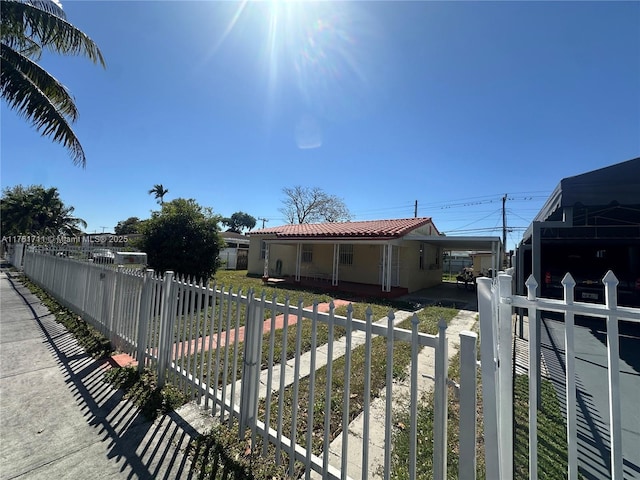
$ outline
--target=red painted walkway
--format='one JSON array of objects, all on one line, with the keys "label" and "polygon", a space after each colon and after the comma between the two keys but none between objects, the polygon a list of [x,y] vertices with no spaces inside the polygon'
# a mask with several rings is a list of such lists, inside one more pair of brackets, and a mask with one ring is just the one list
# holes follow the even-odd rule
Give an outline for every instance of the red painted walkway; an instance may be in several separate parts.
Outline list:
[{"label": "red painted walkway", "polygon": [[[220,340],[218,343],[218,335],[204,337],[204,348],[203,345],[203,338],[199,337],[191,342],[186,341],[174,344],[172,358],[175,360],[179,355],[182,356],[188,353],[192,355],[200,351],[207,351],[210,349],[225,346],[227,334],[226,332],[222,332]],[[136,366],[138,362],[127,354],[119,354],[111,357],[111,361],[120,367],[127,366]],[[283,328],[285,320],[285,314],[280,314],[275,319],[275,328],[279,329]],[[330,311],[329,307],[330,303],[327,302],[318,304],[318,312],[325,313]],[[272,320],[269,318],[263,322],[263,333],[267,333],[271,331]],[[299,316],[289,313],[287,326],[295,325]],[[343,306],[347,305],[351,302],[345,300],[335,299],[333,302],[335,307]],[[243,343],[244,339],[245,326],[238,328],[238,341]],[[235,343],[235,328],[229,332],[229,344]],[[313,311],[310,307],[303,308],[308,311]]]}]

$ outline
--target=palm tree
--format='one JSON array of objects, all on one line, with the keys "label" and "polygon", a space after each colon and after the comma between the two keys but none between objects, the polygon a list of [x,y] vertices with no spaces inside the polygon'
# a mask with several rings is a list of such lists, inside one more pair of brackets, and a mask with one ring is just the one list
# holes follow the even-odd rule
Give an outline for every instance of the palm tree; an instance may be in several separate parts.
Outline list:
[{"label": "palm tree", "polygon": [[50,0],[0,0],[1,17],[0,56],[2,67],[0,73],[0,90],[9,107],[31,122],[36,129],[44,136],[48,136],[68,149],[75,164],[86,165],[86,158],[82,147],[71,127],[78,115],[74,100],[64,85],[36,63],[44,49],[60,54],[85,56],[95,63],[105,66],[104,58],[96,44],[84,33],[68,22],[60,4]]},{"label": "palm tree", "polygon": [[164,200],[164,195],[168,193],[169,191],[168,189],[164,189],[163,185],[161,184],[155,184],[153,188],[148,191],[149,195],[154,194],[157,201],[159,199],[158,203],[163,206]]},{"label": "palm tree", "polygon": [[53,235],[76,236],[81,233],[80,227],[86,228],[87,224],[83,219],[73,216],[74,207],[65,205],[60,198],[56,187],[46,188],[40,185],[25,187],[18,185],[17,186],[5,189],[0,200],[0,226],[4,236],[21,235],[30,235],[49,236]]}]

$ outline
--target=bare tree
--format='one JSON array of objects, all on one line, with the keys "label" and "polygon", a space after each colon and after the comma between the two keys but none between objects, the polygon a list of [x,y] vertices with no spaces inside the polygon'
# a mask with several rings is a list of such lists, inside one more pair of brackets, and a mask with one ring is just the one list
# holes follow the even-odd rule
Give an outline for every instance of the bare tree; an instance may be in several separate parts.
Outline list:
[{"label": "bare tree", "polygon": [[278,210],[284,214],[287,220],[291,224],[299,224],[325,222],[333,222],[348,221],[351,219],[351,215],[343,200],[336,196],[328,194],[318,187],[309,187],[296,186],[283,188],[284,196],[283,207]]}]

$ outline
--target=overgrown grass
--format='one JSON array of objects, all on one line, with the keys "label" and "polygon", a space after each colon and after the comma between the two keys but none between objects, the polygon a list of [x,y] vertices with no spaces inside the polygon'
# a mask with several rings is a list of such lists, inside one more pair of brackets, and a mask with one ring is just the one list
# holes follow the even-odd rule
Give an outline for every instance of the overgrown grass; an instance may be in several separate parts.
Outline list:
[{"label": "overgrown grass", "polygon": [[233,287],[234,291],[241,289],[244,295],[252,288],[258,298],[264,290],[267,300],[271,300],[275,293],[278,303],[284,303],[285,299],[289,297],[291,304],[296,304],[298,299],[302,299],[304,306],[311,306],[315,299],[319,302],[328,302],[335,298],[339,298],[363,305],[376,305],[384,307],[388,310],[417,310],[416,305],[408,301],[393,299],[387,299],[373,296],[369,297],[342,292],[338,290],[329,294],[321,288],[302,287],[298,288],[290,284],[282,286],[265,286],[259,277],[247,276],[247,270],[219,270],[215,275],[214,280],[219,288],[222,284],[226,288]]},{"label": "overgrown grass", "polygon": [[[227,363],[227,371],[226,378],[227,382],[240,379],[241,369],[233,370],[233,354],[237,354],[237,365],[242,366],[244,347],[242,341],[237,344],[232,344],[220,347],[220,357],[218,380],[218,387],[221,387],[225,378],[223,370],[225,362]],[[296,349],[296,338],[297,328],[294,324],[287,328],[287,336],[286,347],[284,343],[284,329],[274,330],[274,341],[273,364],[281,363],[283,359],[290,360],[295,357]],[[207,367],[211,355],[212,371],[215,372],[217,354],[216,349],[212,349],[204,353],[199,352],[188,357],[183,357],[179,361],[184,369],[191,365],[190,372],[196,361],[196,374],[201,373],[200,366]],[[389,312],[387,306],[375,305],[353,304],[353,318],[364,319],[366,310],[371,307],[374,321],[386,316]],[[311,349],[312,327],[312,321],[304,318],[301,322],[301,342],[300,353],[306,353]],[[329,328],[324,322],[318,322],[316,326],[316,345],[319,346],[327,343],[329,338]],[[262,344],[261,369],[266,369],[269,363],[270,331],[263,334]],[[345,328],[340,326],[334,326],[333,338],[337,339],[345,335]],[[347,306],[340,306],[335,309],[336,315],[346,316]],[[202,372],[202,378],[207,378],[207,371]],[[231,340],[234,334],[230,332]],[[230,329],[234,328],[233,322]]]},{"label": "overgrown grass", "polygon": [[104,375],[104,379],[113,386],[125,391],[125,397],[133,402],[149,420],[153,420],[158,416],[174,410],[191,400],[176,387],[169,383],[159,388],[156,373],[146,369],[139,373],[136,367],[115,367],[108,370]]},{"label": "overgrown grass", "polygon": [[[568,455],[566,436],[566,422],[553,384],[548,380],[542,379],[540,386],[541,392],[541,405],[537,412],[538,444],[538,477],[553,480],[567,479]],[[514,382],[514,431],[515,435],[514,458],[515,478],[527,478],[529,466],[529,434],[528,430],[529,388],[528,383],[529,379],[527,375],[517,375]],[[579,479],[583,477],[579,473]]]},{"label": "overgrown grass", "polygon": [[236,423],[231,428],[226,425],[218,424],[208,433],[200,436],[189,445],[188,452],[192,460],[192,464],[199,473],[197,479],[202,480],[223,480],[232,479],[236,480],[273,479],[285,479],[294,478],[287,476],[285,467],[281,465],[276,465],[274,461],[275,451],[271,446],[267,455],[261,455],[261,450],[253,449],[249,439],[243,442],[239,441],[239,431]]},{"label": "overgrown grass", "polygon": [[[417,475],[417,479],[433,479],[433,443],[434,421],[434,397],[433,390],[423,393],[419,402],[416,419],[410,419],[407,410],[395,410],[394,415],[394,424],[391,478],[399,480],[409,479],[409,473],[406,466],[409,458],[409,445],[410,441],[408,425],[413,421],[417,422]],[[449,387],[448,392],[447,465],[447,479],[458,479],[459,459],[459,425],[460,413],[459,404],[454,389]],[[478,410],[477,419],[476,458],[476,479],[481,480],[486,478],[485,473],[481,392],[481,382],[478,378],[477,399]],[[448,378],[456,382],[460,380],[460,356],[457,352],[450,360]]]},{"label": "overgrown grass", "polygon": [[80,346],[82,346],[86,352],[94,358],[99,359],[106,358],[114,352],[108,339],[103,336],[100,332],[90,325],[79,316],[68,309],[62,306],[51,296],[44,290],[32,282],[24,275],[15,276],[12,274],[12,278],[16,278],[32,292],[54,316],[57,322],[63,325],[74,337]]},{"label": "overgrown grass", "polygon": [[[542,407],[538,412],[538,477],[553,480],[567,479],[567,465],[566,425],[555,390],[549,380],[543,380],[541,384]],[[528,478],[528,377],[524,375],[517,375],[514,384],[514,431],[515,435],[514,452],[514,479]],[[433,391],[424,394],[418,407],[418,415],[416,420],[418,424],[418,479],[433,479]],[[448,390],[448,453],[447,478],[458,479],[459,459],[458,455],[459,441],[459,405],[452,387]],[[406,465],[409,455],[409,433],[407,429],[395,429],[394,434],[394,448],[392,458],[392,479],[408,479]],[[478,372],[477,405],[476,478],[480,480],[486,478],[486,470],[484,454],[482,391],[480,372]],[[459,383],[459,353],[450,360],[449,378]],[[408,412],[396,412],[397,416],[394,425],[409,425]]]},{"label": "overgrown grass", "polygon": [[215,281],[218,288],[224,286],[226,291],[231,287],[235,291],[241,290],[244,296],[253,288],[255,296],[259,298],[263,291],[267,300],[271,300],[274,294],[278,303],[284,303],[288,297],[293,305],[298,299],[302,299],[303,305],[308,306],[312,305],[315,300],[319,302],[327,302],[331,301],[332,297],[321,291],[310,289],[302,289],[293,288],[290,284],[285,287],[269,286],[264,285],[261,278],[247,276],[247,270],[218,270],[215,275],[213,281]]},{"label": "overgrown grass", "polygon": [[[200,437],[190,448],[193,461],[200,471],[201,478],[221,479],[230,477],[240,479],[252,479],[293,478],[286,476],[286,468],[274,464],[275,448],[269,444],[267,456],[261,456],[261,444],[252,450],[249,441],[238,441],[239,435],[237,423],[230,428],[225,425],[216,426],[209,434]],[[284,345],[284,329],[274,331],[274,364],[280,363],[284,356],[288,361],[295,356],[297,324],[288,327],[286,349]],[[437,320],[442,312],[446,318],[455,315],[455,311],[449,312],[444,309],[436,309],[422,314],[423,323],[422,328],[432,333],[437,332]],[[311,347],[312,322],[305,318],[301,323],[301,352],[308,352]],[[318,323],[316,327],[316,342],[317,346],[327,343],[329,334],[326,324]],[[269,344],[270,332],[263,335],[262,368],[266,368],[268,363]],[[385,316],[389,313],[389,306],[371,305],[374,321]],[[363,365],[364,348],[360,347],[353,352],[352,367],[357,368]],[[365,319],[364,313],[370,305],[360,304],[353,304],[353,318]],[[384,358],[374,353],[372,357],[378,371],[382,370],[384,375]],[[334,340],[344,336],[346,330],[342,327],[334,326]],[[221,348],[221,359],[233,353],[234,345]],[[342,368],[342,379],[344,375],[344,358],[334,361],[334,368]],[[237,349],[238,365],[241,365],[243,350],[241,343]],[[346,315],[346,305],[336,308],[336,315]],[[285,424],[291,422],[291,409],[289,403],[288,417],[284,419]],[[356,398],[351,402],[359,402],[357,406],[361,412],[363,402]],[[273,397],[272,411],[277,408],[277,396]],[[355,390],[363,391],[362,387],[351,387]],[[234,378],[229,370],[227,379]],[[320,388],[324,391],[326,379]],[[339,402],[333,402],[338,409],[337,403],[341,404],[341,397]],[[219,386],[223,378],[220,374]],[[334,381],[337,386],[342,381]],[[353,373],[355,383],[357,374]],[[308,389],[308,379],[305,379],[306,384]],[[299,418],[303,414],[299,410]]]},{"label": "overgrown grass", "polygon": [[[345,373],[345,356],[338,358],[332,362],[331,397],[328,401],[331,409],[330,422],[330,440],[335,439],[342,431],[342,417],[344,407],[345,376],[349,378],[349,422],[353,421],[363,410],[365,394],[368,394],[373,401],[386,386],[386,338],[377,336],[371,343],[371,384],[369,393],[364,391],[364,382],[365,344],[352,349],[350,370]],[[327,381],[327,367],[323,366],[315,372],[315,394],[312,401],[313,409],[313,425],[308,425],[310,378],[306,377],[298,382],[298,400],[295,405],[297,409],[296,434],[298,438],[305,435],[308,428],[312,428],[312,449],[315,454],[320,455],[325,447],[323,442],[325,406],[328,402],[325,396]],[[294,386],[292,385],[272,396],[271,413],[270,421],[274,424],[280,416],[284,425],[291,429],[294,406]],[[456,315],[457,310],[440,307],[427,307],[418,314],[420,332],[436,335],[439,318],[443,318],[448,322]],[[409,342],[394,342],[393,367],[394,379],[404,379],[405,371],[411,360],[411,346]],[[399,328],[411,329],[411,318],[400,323]],[[277,410],[279,395],[283,395],[283,411]],[[259,408],[263,414],[267,405],[262,400]],[[291,432],[286,430],[285,434],[289,436]]]}]

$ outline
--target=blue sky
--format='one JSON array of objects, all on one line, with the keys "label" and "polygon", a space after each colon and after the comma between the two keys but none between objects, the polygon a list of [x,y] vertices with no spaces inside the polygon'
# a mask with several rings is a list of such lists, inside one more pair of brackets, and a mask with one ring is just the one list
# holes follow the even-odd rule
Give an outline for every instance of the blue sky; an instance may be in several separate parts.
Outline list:
[{"label": "blue sky", "polygon": [[190,197],[225,217],[242,210],[275,226],[286,223],[281,212],[284,186],[318,187],[343,199],[356,220],[412,217],[417,199],[419,216],[432,216],[436,227],[449,234],[501,235],[501,197],[507,193],[508,248],[512,248],[560,179],[640,156],[640,2],[281,2],[62,1],[69,20],[96,40],[107,61],[105,70],[82,58],[45,55],[40,63],[70,89],[81,114],[74,128],[88,156],[86,169],[75,167],[64,148],[41,136],[2,102],[1,143],[1,187],[36,184],[58,187],[64,202],[75,207],[77,215],[88,221],[88,232],[112,231],[116,223],[134,215],[144,219],[158,206],[147,191],[158,182],[170,190],[166,198]]}]

